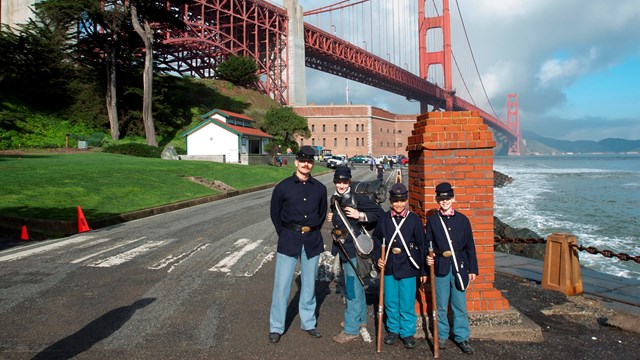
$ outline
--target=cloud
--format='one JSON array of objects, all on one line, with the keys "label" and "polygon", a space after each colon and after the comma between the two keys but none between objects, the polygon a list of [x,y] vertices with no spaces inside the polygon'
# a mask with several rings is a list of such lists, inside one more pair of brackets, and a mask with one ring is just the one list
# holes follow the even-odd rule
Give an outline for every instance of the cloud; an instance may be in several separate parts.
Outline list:
[{"label": "cloud", "polygon": [[[583,95],[591,93],[611,94],[619,91],[614,82],[599,84],[589,80],[615,69],[631,59],[640,59],[640,4],[638,0],[619,0],[612,2],[597,0],[478,0],[474,1],[451,1],[452,40],[454,54],[462,69],[463,75],[477,105],[491,113],[491,106],[504,119],[507,94],[518,93],[522,128],[548,135],[551,127],[555,138],[573,138],[581,135],[586,140],[597,140],[611,135],[633,139],[639,138],[637,110],[629,106],[616,106],[615,100],[602,105]],[[408,102],[401,97],[349,81],[349,100],[355,104],[370,104],[398,113],[410,113],[419,111],[419,105]],[[345,103],[345,80],[320,72],[307,72],[307,99],[318,103]],[[305,11],[336,2],[328,0],[300,0]],[[383,27],[373,29],[389,32],[414,21],[408,16],[405,22],[393,20]],[[477,79],[476,71],[466,44],[468,35],[484,88]],[[454,81],[458,95],[464,96],[467,92],[463,85]],[[637,92],[637,96],[626,96],[626,98],[640,98],[640,87],[628,87],[625,91]],[[400,63],[407,63],[417,73],[417,62],[404,58]],[[630,69],[629,77],[640,77],[640,69]],[[457,8],[459,5],[467,34],[463,30]],[[396,9],[395,17],[409,15]],[[390,58],[405,56],[391,52]],[[392,3],[384,0],[380,8]],[[486,101],[485,92],[491,101],[491,105]],[[415,34],[402,34],[407,38]],[[386,54],[376,54],[386,59]]]}]

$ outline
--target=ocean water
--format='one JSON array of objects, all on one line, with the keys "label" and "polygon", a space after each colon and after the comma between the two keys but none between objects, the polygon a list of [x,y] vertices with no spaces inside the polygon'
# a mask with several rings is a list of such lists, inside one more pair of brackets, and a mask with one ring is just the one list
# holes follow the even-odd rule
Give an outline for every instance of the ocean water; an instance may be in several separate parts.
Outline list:
[{"label": "ocean water", "polygon": [[[632,256],[640,256],[640,154],[598,155],[529,156],[515,157],[500,156],[495,158],[494,169],[513,178],[514,182],[502,188],[496,188],[494,195],[495,215],[508,225],[519,228],[528,228],[545,238],[552,233],[565,232],[575,235],[579,244],[594,247],[601,251],[607,249],[617,253],[626,253]],[[640,279],[640,265],[631,260],[626,261],[580,251],[580,264],[597,271],[633,279]]]}]

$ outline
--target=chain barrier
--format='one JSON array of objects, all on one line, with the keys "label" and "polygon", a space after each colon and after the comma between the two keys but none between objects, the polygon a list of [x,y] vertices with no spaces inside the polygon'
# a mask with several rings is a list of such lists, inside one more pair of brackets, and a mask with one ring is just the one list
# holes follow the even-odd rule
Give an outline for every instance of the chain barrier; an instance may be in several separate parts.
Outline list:
[{"label": "chain barrier", "polygon": [[[599,254],[607,258],[617,257],[616,258],[622,261],[633,261],[638,264],[640,264],[640,256],[632,256],[628,254],[624,253],[616,253],[610,250],[601,250],[601,251],[596,248],[591,246],[587,247],[580,245],[570,245],[580,251],[585,251],[592,255]],[[494,237],[494,243],[513,243],[536,244],[546,244],[546,240],[542,238],[508,238]]]}]

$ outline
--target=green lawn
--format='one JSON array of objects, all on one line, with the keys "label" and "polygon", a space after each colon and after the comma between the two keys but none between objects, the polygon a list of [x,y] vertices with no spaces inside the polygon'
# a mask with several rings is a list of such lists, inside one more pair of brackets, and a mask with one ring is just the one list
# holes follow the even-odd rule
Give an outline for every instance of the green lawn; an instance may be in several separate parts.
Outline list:
[{"label": "green lawn", "polygon": [[[77,216],[77,206],[81,207],[87,219],[96,219],[191,199],[217,194],[217,191],[195,183],[184,177],[199,176],[212,181],[219,180],[236,189],[244,189],[266,184],[273,184],[295,172],[294,165],[283,167],[225,164],[202,161],[173,161],[96,152],[86,153],[64,154],[39,153],[19,155],[0,155],[0,216],[62,220],[75,220]],[[317,165],[313,173],[326,172],[326,168]]]}]

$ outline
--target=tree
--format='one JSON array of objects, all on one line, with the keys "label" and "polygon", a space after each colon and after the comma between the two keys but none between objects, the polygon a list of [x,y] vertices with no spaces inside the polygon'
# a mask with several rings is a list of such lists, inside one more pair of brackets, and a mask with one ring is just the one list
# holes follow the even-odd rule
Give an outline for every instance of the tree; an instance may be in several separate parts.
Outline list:
[{"label": "tree", "polygon": [[143,78],[143,122],[145,126],[145,133],[148,145],[153,146],[159,146],[156,137],[152,111],[152,95],[153,73],[153,31],[147,18],[143,18],[141,22],[138,16],[138,8],[140,0],[132,0],[130,4],[131,10],[131,19],[133,27],[144,43],[145,55]]},{"label": "tree", "polygon": [[127,47],[127,10],[119,0],[104,0],[100,2],[93,0],[47,0],[36,5],[36,13],[40,19],[48,19],[54,22],[61,28],[74,35],[76,41],[72,42],[75,47],[72,52],[78,65],[83,65],[93,69],[95,79],[103,78],[106,110],[109,122],[112,140],[117,140],[120,136],[120,123],[118,114],[117,77],[117,65],[120,61],[120,54],[122,49]]},{"label": "tree", "polygon": [[220,63],[216,69],[216,75],[219,79],[228,81],[234,84],[234,85],[246,87],[255,83],[259,80],[258,71],[258,67],[254,59],[249,57],[231,55],[228,59]]},{"label": "tree", "polygon": [[307,119],[295,113],[291,107],[281,107],[279,108],[272,108],[266,113],[263,125],[263,130],[274,137],[277,144],[282,148],[290,148],[296,152],[298,145],[295,139],[296,136],[310,137],[311,133],[308,127]]}]

